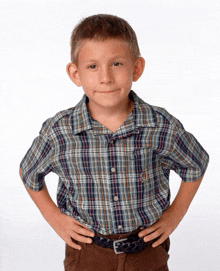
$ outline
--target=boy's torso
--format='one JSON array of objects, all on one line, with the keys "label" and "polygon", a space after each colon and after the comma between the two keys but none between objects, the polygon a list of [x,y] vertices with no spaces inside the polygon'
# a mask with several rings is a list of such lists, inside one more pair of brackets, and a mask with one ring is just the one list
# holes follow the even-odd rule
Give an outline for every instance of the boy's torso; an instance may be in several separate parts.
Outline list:
[{"label": "boy's torso", "polygon": [[[67,124],[70,120],[68,115],[59,121],[59,127],[54,128],[49,137],[52,142],[61,142],[58,144],[54,143],[53,167],[59,176],[59,187],[58,191],[60,202],[65,203],[59,205],[60,209],[67,214],[76,218],[88,227],[92,227],[99,232],[105,234],[128,232],[143,224],[141,217],[145,219],[145,226],[149,225],[156,221],[160,216],[162,212],[169,204],[169,194],[168,171],[164,171],[160,165],[162,157],[166,155],[171,151],[175,133],[174,125],[167,125],[162,134],[161,126],[161,121],[157,119],[150,107],[139,107],[136,102],[133,110],[118,130],[114,133],[90,117],[90,124],[88,121],[89,116],[85,117],[81,111],[74,115],[78,120],[72,121],[72,125],[73,131],[70,131]],[[148,209],[148,214],[145,213],[145,209]],[[142,113],[137,110],[145,110]],[[76,123],[81,124],[80,128]],[[81,121],[77,118],[81,116]]]},{"label": "boy's torso", "polygon": [[[132,90],[129,97],[134,100],[134,108],[120,127],[114,133],[90,117],[86,105],[86,96],[80,101],[76,107],[59,113],[55,117],[48,120],[44,123],[41,134],[36,140],[29,154],[25,157],[22,170],[28,181],[47,175],[51,170],[59,176],[59,182],[57,196],[60,211],[76,219],[90,229],[103,235],[131,232],[141,226],[147,227],[154,223],[161,215],[164,209],[168,207],[170,198],[169,181],[170,169],[174,169],[182,177],[190,178],[191,174],[195,180],[198,175],[186,171],[184,167],[193,168],[196,160],[191,155],[185,146],[189,144],[189,149],[199,148],[196,141],[192,141],[194,145],[190,147],[190,142],[181,125],[178,121],[163,109],[150,106],[140,99]],[[180,136],[185,135],[179,140],[176,132],[182,129]],[[28,177],[31,169],[34,173],[31,179]],[[173,153],[174,145],[174,140],[178,148]],[[35,187],[36,183],[30,183],[30,187]],[[201,158],[201,154],[197,151],[197,155]]]}]

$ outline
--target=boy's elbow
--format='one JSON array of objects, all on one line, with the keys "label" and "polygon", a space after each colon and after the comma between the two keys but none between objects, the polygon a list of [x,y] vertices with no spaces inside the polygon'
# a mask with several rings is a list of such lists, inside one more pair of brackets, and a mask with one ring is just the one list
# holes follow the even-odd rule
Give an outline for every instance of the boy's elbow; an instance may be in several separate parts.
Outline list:
[{"label": "boy's elbow", "polygon": [[203,179],[205,173],[203,173],[203,175],[198,179],[196,180],[199,182],[201,182]]},{"label": "boy's elbow", "polygon": [[22,171],[20,167],[19,169],[19,174],[22,180]]},{"label": "boy's elbow", "polygon": [[19,174],[22,181],[26,189],[27,189],[26,185],[23,179],[23,173],[20,167],[19,169]]}]

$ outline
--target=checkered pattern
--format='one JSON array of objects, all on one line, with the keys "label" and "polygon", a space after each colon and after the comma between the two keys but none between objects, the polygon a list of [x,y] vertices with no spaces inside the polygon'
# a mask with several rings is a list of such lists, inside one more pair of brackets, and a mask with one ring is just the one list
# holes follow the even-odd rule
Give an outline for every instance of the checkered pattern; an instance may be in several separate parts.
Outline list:
[{"label": "checkered pattern", "polygon": [[23,173],[23,180],[26,186],[35,191],[42,189],[45,175],[52,171],[59,175],[59,182],[57,196],[58,206],[61,212],[76,219],[90,229],[101,234],[113,234],[131,232],[140,226],[147,227],[154,223],[168,206],[170,201],[169,178],[170,170],[174,170],[185,182],[191,182],[200,178],[205,171],[208,163],[209,156],[192,134],[185,131],[181,123],[164,109],[149,105],[138,97],[132,90],[128,97],[134,101],[134,109],[117,131],[113,133],[95,120],[90,117],[86,105],[88,98],[84,95],[81,101],[73,108],[60,112],[46,121],[43,125],[39,135],[34,141],[20,165]]}]

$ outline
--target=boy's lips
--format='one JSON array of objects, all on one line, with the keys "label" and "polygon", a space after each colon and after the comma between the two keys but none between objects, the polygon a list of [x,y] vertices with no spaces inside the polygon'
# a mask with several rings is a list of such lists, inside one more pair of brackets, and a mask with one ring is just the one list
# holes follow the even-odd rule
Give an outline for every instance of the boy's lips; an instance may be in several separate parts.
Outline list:
[{"label": "boy's lips", "polygon": [[105,93],[103,94],[107,93],[105,94],[109,93],[112,93],[118,91],[120,89],[115,89],[117,90],[104,91],[99,91],[99,93]]}]

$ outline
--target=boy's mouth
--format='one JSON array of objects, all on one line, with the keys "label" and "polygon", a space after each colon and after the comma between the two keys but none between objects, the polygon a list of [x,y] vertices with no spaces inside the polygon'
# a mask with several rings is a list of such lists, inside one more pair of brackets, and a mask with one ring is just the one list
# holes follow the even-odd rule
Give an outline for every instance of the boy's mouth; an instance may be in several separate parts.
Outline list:
[{"label": "boy's mouth", "polygon": [[105,93],[103,94],[107,93],[106,94],[115,92],[119,90],[120,89],[116,89],[116,90],[105,91],[101,91],[98,93]]}]

